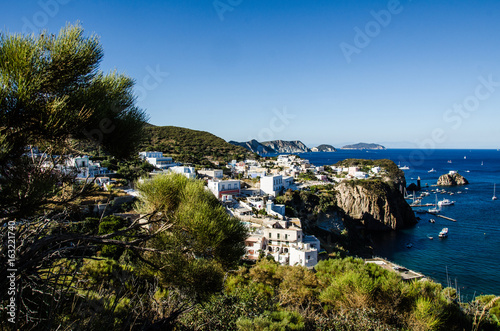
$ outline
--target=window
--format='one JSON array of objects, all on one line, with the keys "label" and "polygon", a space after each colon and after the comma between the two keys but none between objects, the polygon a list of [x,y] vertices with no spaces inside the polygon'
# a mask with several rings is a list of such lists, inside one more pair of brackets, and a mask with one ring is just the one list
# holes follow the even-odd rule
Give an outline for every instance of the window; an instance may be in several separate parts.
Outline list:
[{"label": "window", "polygon": [[277,239],[280,239],[280,234],[278,232],[277,237]]},{"label": "window", "polygon": [[231,184],[228,184],[228,190],[231,189]]},{"label": "window", "polygon": [[225,185],[223,183],[222,185],[222,190],[226,189],[225,188]]},{"label": "window", "polygon": [[272,236],[272,233],[269,233],[269,238],[273,237]]},{"label": "window", "polygon": [[288,239],[288,234],[285,234],[285,240]]}]

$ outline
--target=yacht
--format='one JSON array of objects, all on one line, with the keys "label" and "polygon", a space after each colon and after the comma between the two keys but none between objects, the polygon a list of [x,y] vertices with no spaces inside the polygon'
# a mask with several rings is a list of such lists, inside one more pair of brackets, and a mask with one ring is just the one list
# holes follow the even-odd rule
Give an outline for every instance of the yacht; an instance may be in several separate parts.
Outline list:
[{"label": "yacht", "polygon": [[431,169],[427,172],[432,173],[437,171],[433,168]]},{"label": "yacht", "polygon": [[443,228],[439,234],[439,238],[444,238],[448,236],[448,228]]},{"label": "yacht", "polygon": [[447,206],[452,205],[456,202],[455,201],[451,201],[447,199],[444,199],[440,201],[439,200],[438,205],[439,207],[443,206]]}]

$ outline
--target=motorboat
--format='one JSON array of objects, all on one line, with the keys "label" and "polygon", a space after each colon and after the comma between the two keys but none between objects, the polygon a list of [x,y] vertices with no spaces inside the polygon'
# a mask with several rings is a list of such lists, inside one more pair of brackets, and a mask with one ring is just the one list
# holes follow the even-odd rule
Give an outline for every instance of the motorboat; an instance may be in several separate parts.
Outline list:
[{"label": "motorboat", "polygon": [[496,188],[496,184],[494,184],[494,189],[493,193],[492,200],[497,200],[497,198],[495,194]]},{"label": "motorboat", "polygon": [[443,228],[440,232],[439,234],[439,238],[444,238],[448,236],[448,228]]},{"label": "motorboat", "polygon": [[431,169],[427,172],[432,173],[437,171],[433,168]]},{"label": "motorboat", "polygon": [[455,201],[451,201],[447,199],[444,199],[440,201],[439,200],[438,205],[439,207],[443,206],[447,206],[452,205],[456,202]]},{"label": "motorboat", "polygon": [[435,220],[433,219],[429,219],[430,224],[431,223],[435,223]]}]

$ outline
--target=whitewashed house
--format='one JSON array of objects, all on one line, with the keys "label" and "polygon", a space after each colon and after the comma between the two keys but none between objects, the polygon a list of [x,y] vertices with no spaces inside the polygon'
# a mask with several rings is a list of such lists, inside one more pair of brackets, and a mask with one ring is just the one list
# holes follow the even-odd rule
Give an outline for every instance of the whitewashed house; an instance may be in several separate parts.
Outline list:
[{"label": "whitewashed house", "polygon": [[207,176],[208,177],[214,179],[222,179],[223,177],[223,170],[221,169],[203,169],[198,171],[198,174]]},{"label": "whitewashed house", "polygon": [[171,157],[164,157],[162,152],[153,151],[155,152],[141,152],[139,153],[139,157],[144,160],[151,164],[157,168],[162,169],[166,169],[170,167],[175,166]]},{"label": "whitewashed house", "polygon": [[234,196],[240,195],[241,189],[241,184],[239,180],[221,180],[215,179],[217,180],[209,180],[207,186],[210,191],[221,201],[228,201],[233,200]]},{"label": "whitewashed house", "polygon": [[180,166],[173,166],[175,167],[170,167],[168,170],[171,172],[184,175],[186,177],[189,179],[195,179],[196,177],[196,172],[194,167]]},{"label": "whitewashed house", "polygon": [[281,175],[276,175],[272,176],[265,176],[260,178],[260,188],[262,192],[262,194],[267,194],[272,196],[275,197],[282,193],[283,189],[284,189],[283,178]]}]

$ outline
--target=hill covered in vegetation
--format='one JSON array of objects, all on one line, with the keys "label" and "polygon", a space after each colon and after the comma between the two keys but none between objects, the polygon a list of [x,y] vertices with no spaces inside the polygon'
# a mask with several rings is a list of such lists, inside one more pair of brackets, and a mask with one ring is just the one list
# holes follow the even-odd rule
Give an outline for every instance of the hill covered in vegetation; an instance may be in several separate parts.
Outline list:
[{"label": "hill covered in vegetation", "polygon": [[243,147],[230,144],[223,139],[207,132],[172,126],[160,126],[148,125],[145,129],[145,138],[141,145],[141,150],[156,151],[160,151],[169,156],[171,156],[177,161],[202,165],[211,165],[213,161],[223,161],[228,162],[235,159],[239,160],[250,157],[256,156]]}]

